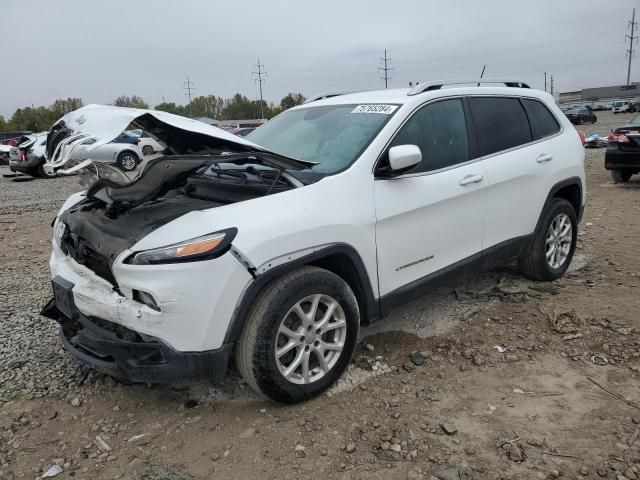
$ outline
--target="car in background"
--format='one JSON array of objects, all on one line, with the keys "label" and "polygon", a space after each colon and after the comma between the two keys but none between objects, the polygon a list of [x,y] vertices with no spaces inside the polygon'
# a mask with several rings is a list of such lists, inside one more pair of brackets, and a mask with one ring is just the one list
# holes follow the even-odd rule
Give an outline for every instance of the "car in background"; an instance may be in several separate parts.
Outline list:
[{"label": "car in background", "polygon": [[110,142],[92,149],[88,148],[97,141],[93,138],[89,138],[74,146],[70,156],[72,162],[77,164],[86,160],[91,160],[102,163],[110,164],[114,164],[121,170],[128,172],[136,169],[143,159],[143,153],[137,143],[125,143],[121,140],[129,138],[120,136]]},{"label": "car in background", "polygon": [[632,175],[640,173],[640,114],[638,114],[628,123],[613,130],[609,135],[607,149],[605,153],[605,169],[610,170],[614,182],[620,183],[629,181]]},{"label": "car in background", "polygon": [[43,167],[46,161],[45,154],[47,136],[47,132],[42,132],[32,135],[25,136],[22,142],[16,147],[12,147],[14,150],[10,153],[9,166],[10,170],[14,172],[24,173],[33,177],[48,178],[54,178],[56,174],[45,171]]},{"label": "car in background", "polygon": [[138,138],[138,142],[137,144],[141,150],[144,156],[150,155],[155,153],[164,151],[166,147],[165,147],[159,142],[147,133],[142,130],[142,134]]},{"label": "car in background", "polygon": [[590,110],[586,108],[580,107],[568,110],[564,112],[568,119],[575,125],[581,125],[587,123],[594,124],[597,120],[596,115]]},{"label": "car in background", "polygon": [[636,112],[636,106],[632,102],[628,101],[615,101],[612,105],[612,110],[614,114],[630,112]]},{"label": "car in background", "polygon": [[241,137],[245,137],[251,133],[256,130],[257,127],[251,127],[247,128],[240,128],[232,130],[232,133],[236,135]]}]

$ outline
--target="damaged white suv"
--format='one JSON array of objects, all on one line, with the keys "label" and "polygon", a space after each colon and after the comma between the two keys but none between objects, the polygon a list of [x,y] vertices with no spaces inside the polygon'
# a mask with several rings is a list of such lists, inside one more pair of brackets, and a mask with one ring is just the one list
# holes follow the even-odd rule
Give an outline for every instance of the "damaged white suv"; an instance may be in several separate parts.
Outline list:
[{"label": "damaged white suv", "polygon": [[311,398],[328,388],[344,371],[355,348],[360,325],[383,317],[390,309],[463,272],[476,271],[517,259],[524,274],[536,280],[555,280],[565,272],[574,254],[578,223],[585,202],[584,151],[577,133],[550,96],[520,83],[484,79],[465,82],[425,82],[412,89],[375,91],[318,97],[285,112],[243,139],[199,122],[160,112],[90,105],[63,117],[49,132],[47,169],[65,170],[65,150],[78,138],[96,138],[95,146],[109,141],[133,123],[167,145],[167,156],[149,161],[134,179],[114,168],[88,160],[65,171],[79,171],[88,189],[67,199],[55,221],[51,267],[54,298],[42,312],[60,323],[63,345],[83,362],[118,378],[140,382],[177,382],[221,379],[232,357],[248,384],[276,401],[295,402]]}]

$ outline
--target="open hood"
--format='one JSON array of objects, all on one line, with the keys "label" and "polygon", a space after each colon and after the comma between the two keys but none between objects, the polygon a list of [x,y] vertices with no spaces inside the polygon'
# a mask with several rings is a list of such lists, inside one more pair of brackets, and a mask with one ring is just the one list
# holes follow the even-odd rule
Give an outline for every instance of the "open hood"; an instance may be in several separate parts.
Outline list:
[{"label": "open hood", "polygon": [[168,155],[193,155],[246,154],[258,156],[263,152],[272,159],[277,158],[277,162],[260,160],[267,164],[281,168],[302,169],[312,167],[314,163],[292,159],[275,154],[243,138],[196,120],[160,111],[91,104],[69,113],[56,122],[49,132],[46,151],[47,162],[45,168],[56,171],[62,168],[72,167],[68,163],[75,146],[90,139],[94,142],[89,145],[85,143],[89,157],[91,151],[112,141],[131,125],[143,129],[166,145]]}]

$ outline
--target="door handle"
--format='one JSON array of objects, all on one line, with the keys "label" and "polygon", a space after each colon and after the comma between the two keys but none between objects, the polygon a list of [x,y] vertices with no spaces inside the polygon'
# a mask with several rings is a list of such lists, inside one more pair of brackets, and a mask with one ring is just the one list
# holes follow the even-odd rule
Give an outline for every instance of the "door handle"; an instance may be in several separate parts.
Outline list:
[{"label": "door handle", "polygon": [[550,154],[541,154],[536,158],[537,163],[542,163],[551,161],[553,158],[554,157]]},{"label": "door handle", "polygon": [[483,175],[477,174],[475,175],[468,175],[459,181],[459,185],[461,186],[465,186],[471,184],[478,183],[482,182],[483,178]]}]

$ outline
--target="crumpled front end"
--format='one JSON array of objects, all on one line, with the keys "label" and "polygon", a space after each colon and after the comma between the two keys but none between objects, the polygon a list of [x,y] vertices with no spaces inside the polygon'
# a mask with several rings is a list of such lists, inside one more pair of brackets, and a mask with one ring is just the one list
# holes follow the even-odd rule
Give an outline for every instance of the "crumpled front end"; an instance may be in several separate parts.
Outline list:
[{"label": "crumpled front end", "polygon": [[183,264],[151,265],[127,265],[120,260],[132,255],[131,251],[126,250],[112,266],[113,283],[109,281],[63,252],[55,239],[50,262],[54,299],[43,311],[43,315],[54,318],[60,323],[63,346],[81,360],[99,370],[119,378],[140,382],[170,382],[199,379],[214,380],[223,374],[232,346],[224,344],[227,328],[236,305],[237,292],[241,292],[252,279],[248,271],[229,253],[213,260]]}]

